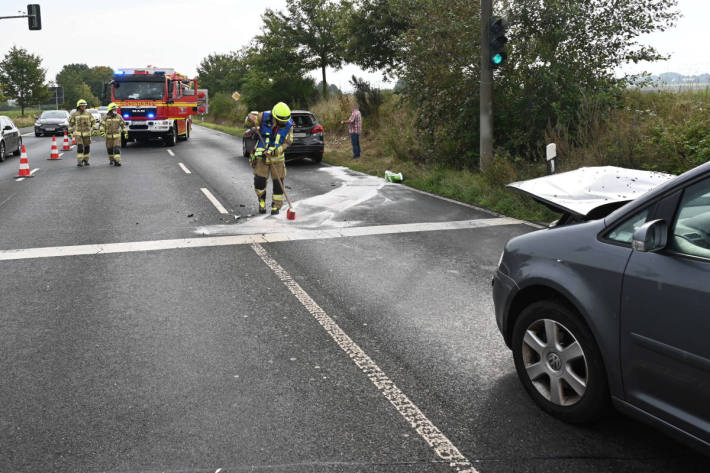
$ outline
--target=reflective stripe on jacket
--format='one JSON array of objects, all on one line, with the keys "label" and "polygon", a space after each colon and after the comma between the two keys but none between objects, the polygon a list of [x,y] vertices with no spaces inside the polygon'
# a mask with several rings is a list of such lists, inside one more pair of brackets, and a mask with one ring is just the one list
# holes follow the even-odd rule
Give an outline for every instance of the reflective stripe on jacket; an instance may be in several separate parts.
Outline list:
[{"label": "reflective stripe on jacket", "polygon": [[94,125],[95,121],[94,117],[86,110],[82,113],[77,109],[70,117],[69,122],[72,133],[76,132],[78,134],[82,136],[86,135],[90,135]]},{"label": "reflective stripe on jacket", "polygon": [[103,118],[101,122],[100,127],[101,131],[108,137],[113,138],[120,138],[121,133],[126,131],[126,125],[124,119],[119,115],[114,113],[112,117],[110,113],[107,113]]}]

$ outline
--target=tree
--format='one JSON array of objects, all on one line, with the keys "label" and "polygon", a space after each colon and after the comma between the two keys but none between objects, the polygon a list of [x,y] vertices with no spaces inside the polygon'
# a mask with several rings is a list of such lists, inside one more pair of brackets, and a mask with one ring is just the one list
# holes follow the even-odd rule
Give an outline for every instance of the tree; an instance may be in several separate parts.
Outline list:
[{"label": "tree", "polygon": [[202,60],[197,70],[200,86],[208,89],[212,92],[226,92],[230,93],[240,90],[245,82],[247,72],[246,51],[232,52],[226,54],[211,54]]},{"label": "tree", "polygon": [[38,56],[29,53],[26,49],[13,46],[0,63],[0,88],[8,98],[17,100],[21,108],[21,112],[24,117],[24,110],[27,106],[41,103],[47,100],[50,94],[45,81],[46,70],[41,67],[42,59]]},{"label": "tree", "polygon": [[97,66],[90,68],[84,76],[84,82],[90,87],[92,94],[96,97],[101,99],[100,104],[107,105],[110,101],[110,94],[104,95],[104,85],[113,79],[114,72],[112,68],[107,66]]},{"label": "tree", "polygon": [[273,37],[265,44],[256,43],[247,53],[248,72],[245,78],[243,89],[245,99],[251,109],[264,110],[270,110],[274,104],[280,101],[286,102],[290,107],[305,106],[314,99],[317,93],[313,79],[306,77],[305,62],[296,47],[288,42],[286,38],[280,37]]},{"label": "tree", "polygon": [[[104,84],[109,82],[113,77],[113,69],[107,66],[101,66],[89,67],[87,64],[76,63],[65,65],[56,77],[57,84],[63,87],[65,91],[65,107],[72,109],[79,98],[84,98],[92,106],[100,103],[105,105],[109,102],[110,98],[109,96],[104,97]],[[86,90],[81,87],[83,84],[88,86],[90,93],[87,95]],[[88,97],[93,98],[90,102]]]},{"label": "tree", "polygon": [[409,19],[403,10],[392,0],[357,0],[353,6],[351,13],[346,16],[347,20],[346,25],[348,41],[347,45],[346,60],[369,70],[385,70],[385,76],[390,75],[399,63],[403,50],[401,38],[411,25]]},{"label": "tree", "polygon": [[337,4],[330,0],[294,0],[288,3],[287,13],[278,12],[268,9],[262,18],[265,25],[266,33],[258,38],[261,43],[266,44],[273,38],[283,38],[298,48],[302,59],[307,70],[320,69],[322,74],[322,92],[325,97],[328,93],[326,75],[326,68],[331,67],[337,70],[341,68],[344,61],[345,49],[345,28],[342,19],[344,10],[348,8],[348,4]]},{"label": "tree", "polygon": [[[630,78],[615,76],[615,72],[625,63],[661,59],[653,48],[638,45],[640,35],[669,28],[677,18],[676,0],[496,0],[494,10],[509,20],[508,61],[494,73],[494,127],[496,147],[534,159],[543,152],[546,132],[557,129],[575,133],[583,128],[593,116],[618,105],[621,92]],[[428,149],[460,166],[478,155],[479,106],[478,102],[480,13],[479,3],[461,0],[391,0],[409,20],[411,26],[404,36],[404,49],[398,69],[399,77],[408,85],[402,92],[416,108],[419,115],[417,123],[423,136],[431,138]]]},{"label": "tree", "polygon": [[370,83],[353,75],[350,81],[355,90],[354,94],[360,110],[364,118],[368,118],[375,122],[379,119],[379,107],[384,103],[384,98],[380,89],[378,88],[373,88]]}]

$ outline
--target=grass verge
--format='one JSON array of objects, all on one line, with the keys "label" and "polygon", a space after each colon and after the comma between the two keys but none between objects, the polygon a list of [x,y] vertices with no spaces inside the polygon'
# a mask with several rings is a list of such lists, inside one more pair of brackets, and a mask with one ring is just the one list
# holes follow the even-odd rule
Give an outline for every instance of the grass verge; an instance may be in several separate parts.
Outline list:
[{"label": "grass verge", "polygon": [[227,125],[211,123],[206,121],[193,121],[193,124],[216,130],[221,131],[228,134],[241,137],[244,133],[244,129],[238,127]]},{"label": "grass verge", "polygon": [[348,167],[354,170],[384,178],[385,170],[403,173],[405,185],[441,196],[482,207],[508,216],[546,224],[558,218],[559,214],[553,212],[529,198],[507,189],[503,183],[498,183],[481,173],[468,170],[456,170],[433,164],[423,164],[398,159],[378,150],[377,142],[364,136],[361,141],[362,157],[353,161],[348,137],[330,137],[323,160],[330,164]]}]

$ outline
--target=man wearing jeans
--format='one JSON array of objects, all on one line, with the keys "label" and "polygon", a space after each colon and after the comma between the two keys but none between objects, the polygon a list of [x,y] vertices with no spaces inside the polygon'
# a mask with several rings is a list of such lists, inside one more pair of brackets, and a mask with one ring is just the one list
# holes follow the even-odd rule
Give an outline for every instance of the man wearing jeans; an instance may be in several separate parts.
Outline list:
[{"label": "man wearing jeans", "polygon": [[356,102],[353,106],[353,110],[349,119],[341,122],[342,123],[347,123],[353,149],[353,159],[357,159],[360,158],[360,150],[359,137],[362,131],[362,119],[358,104]]}]

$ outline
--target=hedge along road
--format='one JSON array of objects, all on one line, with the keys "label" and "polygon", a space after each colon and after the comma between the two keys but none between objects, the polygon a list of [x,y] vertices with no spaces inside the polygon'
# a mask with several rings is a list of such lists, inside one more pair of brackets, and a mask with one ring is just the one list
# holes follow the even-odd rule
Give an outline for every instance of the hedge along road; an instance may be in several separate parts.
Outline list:
[{"label": "hedge along road", "polygon": [[[624,418],[612,418],[588,428],[571,427],[553,420],[533,406],[517,382],[510,356],[494,326],[489,280],[505,240],[532,227],[344,170],[305,162],[290,164],[286,185],[297,211],[296,221],[257,215],[250,170],[236,138],[196,127],[191,140],[168,150],[156,143],[124,149],[122,169],[109,167],[99,141],[92,149],[92,167],[77,169],[72,158],[44,164],[36,177],[20,183],[0,178],[0,195],[15,194],[0,210],[0,268],[4,280],[0,366],[6,380],[0,388],[3,425],[0,470],[7,471],[357,471],[387,472],[474,471],[704,471],[707,461],[664,436]],[[208,189],[229,213],[221,214],[200,189]]]}]

